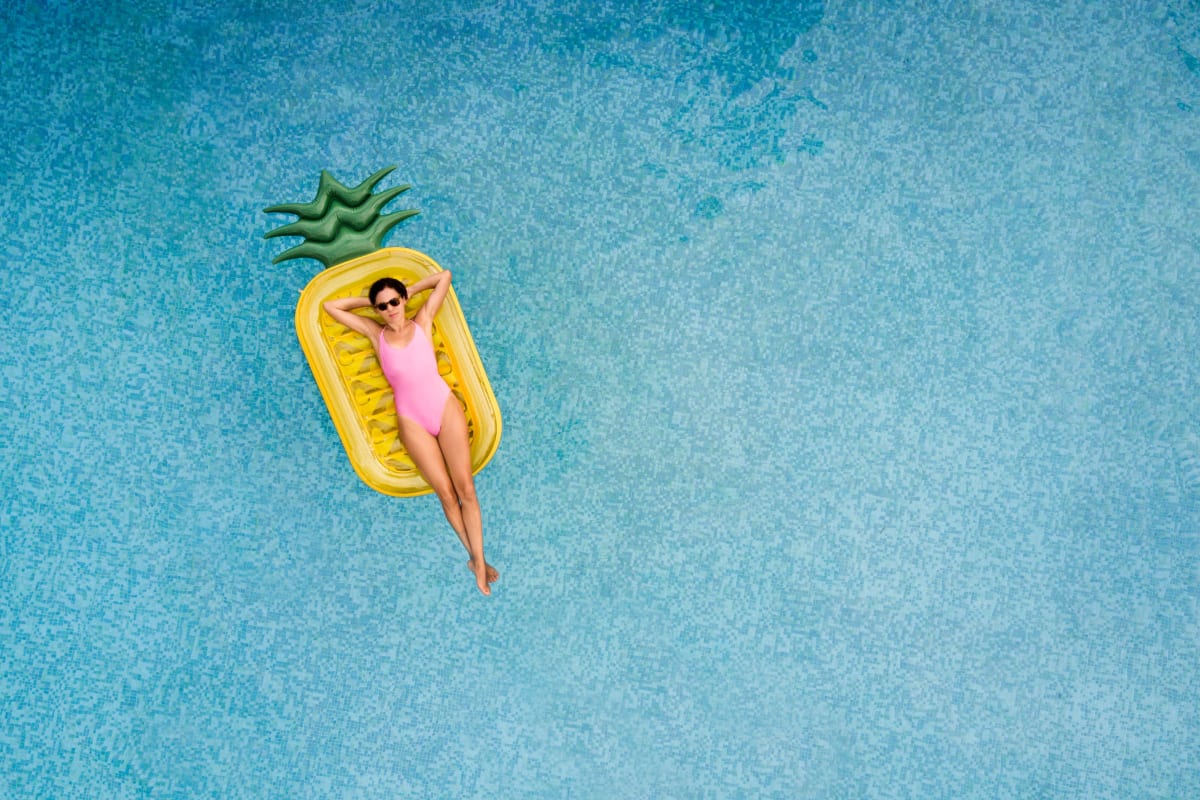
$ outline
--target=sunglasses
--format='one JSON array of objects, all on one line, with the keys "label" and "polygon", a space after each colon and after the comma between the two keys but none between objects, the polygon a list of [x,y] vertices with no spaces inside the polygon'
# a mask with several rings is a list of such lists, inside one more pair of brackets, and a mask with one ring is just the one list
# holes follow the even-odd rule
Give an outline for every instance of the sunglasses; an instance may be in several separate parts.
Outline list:
[{"label": "sunglasses", "polygon": [[378,311],[383,312],[389,307],[394,307],[402,305],[405,301],[399,297],[395,297],[390,300],[375,304],[375,307]]}]

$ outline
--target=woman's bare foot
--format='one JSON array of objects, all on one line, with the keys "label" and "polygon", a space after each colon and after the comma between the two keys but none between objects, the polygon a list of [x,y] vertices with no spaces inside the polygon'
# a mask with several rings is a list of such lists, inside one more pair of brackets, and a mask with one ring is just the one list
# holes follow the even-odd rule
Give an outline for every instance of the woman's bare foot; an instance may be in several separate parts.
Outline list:
[{"label": "woman's bare foot", "polygon": [[[486,579],[488,584],[496,582],[499,577],[498,571],[489,563],[485,561]],[[468,561],[468,568],[474,571],[473,559]]]},{"label": "woman's bare foot", "polygon": [[474,559],[468,563],[475,575],[477,586],[482,594],[486,596],[490,596],[491,590],[487,580],[488,575],[485,561],[483,570],[478,568]]}]

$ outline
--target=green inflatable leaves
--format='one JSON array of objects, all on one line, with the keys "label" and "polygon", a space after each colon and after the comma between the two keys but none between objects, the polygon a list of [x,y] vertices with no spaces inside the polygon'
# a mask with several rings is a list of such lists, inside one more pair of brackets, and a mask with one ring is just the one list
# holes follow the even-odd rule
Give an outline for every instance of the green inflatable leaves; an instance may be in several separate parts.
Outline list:
[{"label": "green inflatable leaves", "polygon": [[395,169],[394,165],[377,172],[357,187],[350,188],[342,184],[327,171],[322,170],[316,196],[312,202],[275,205],[264,209],[265,213],[286,213],[298,216],[298,220],[270,231],[263,237],[302,236],[305,241],[274,258],[273,263],[300,258],[313,258],[328,267],[380,249],[384,236],[398,223],[419,213],[417,208],[384,214],[380,211],[393,199],[412,187],[406,184],[375,194],[371,193],[380,180]]}]

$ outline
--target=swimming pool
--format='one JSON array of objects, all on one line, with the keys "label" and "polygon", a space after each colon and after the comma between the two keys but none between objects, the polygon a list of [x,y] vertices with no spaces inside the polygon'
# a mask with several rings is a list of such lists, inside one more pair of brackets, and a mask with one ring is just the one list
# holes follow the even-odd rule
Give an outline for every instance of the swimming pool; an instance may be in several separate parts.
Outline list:
[{"label": "swimming pool", "polygon": [[[333,7],[29,4],[6,9],[2,130],[7,152],[0,407],[4,416],[0,557],[0,793],[16,797],[1184,797],[1199,794],[1200,378],[1197,371],[1200,15],[1192,2],[834,3],[385,3],[372,0]],[[363,486],[350,468],[294,336],[292,309],[317,264],[269,262],[288,244],[261,236],[278,223],[263,207],[312,197],[321,168],[352,184],[392,162],[420,213],[387,239],[428,253],[448,268],[504,416],[504,441],[478,480],[488,551],[503,573],[493,598],[480,598],[435,500],[386,498]]]}]

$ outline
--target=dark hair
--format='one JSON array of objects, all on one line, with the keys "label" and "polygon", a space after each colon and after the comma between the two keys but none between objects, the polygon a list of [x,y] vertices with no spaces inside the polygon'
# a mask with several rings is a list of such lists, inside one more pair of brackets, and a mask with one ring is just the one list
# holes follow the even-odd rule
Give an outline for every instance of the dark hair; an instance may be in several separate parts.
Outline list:
[{"label": "dark hair", "polygon": [[375,304],[377,295],[386,288],[392,288],[399,294],[402,299],[407,300],[408,294],[405,285],[397,279],[392,277],[384,277],[374,282],[369,289],[369,299],[372,305]]}]

